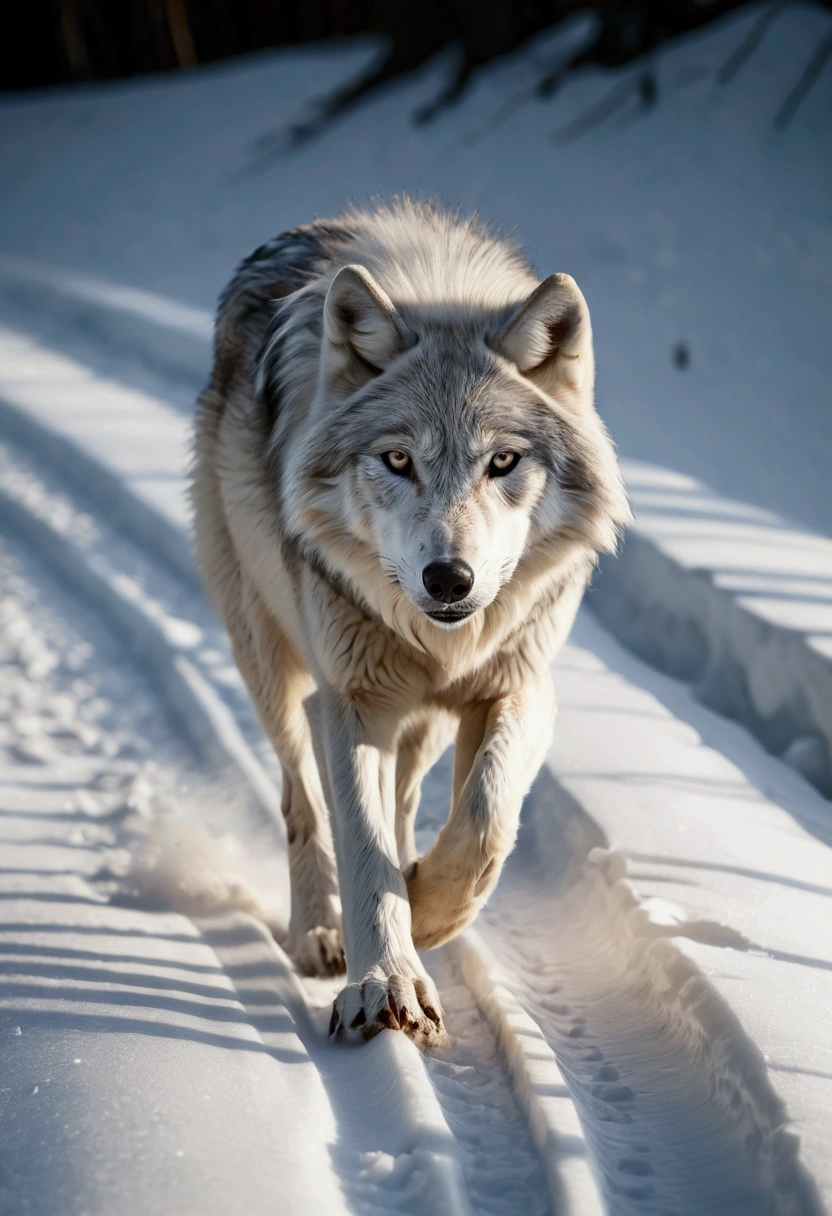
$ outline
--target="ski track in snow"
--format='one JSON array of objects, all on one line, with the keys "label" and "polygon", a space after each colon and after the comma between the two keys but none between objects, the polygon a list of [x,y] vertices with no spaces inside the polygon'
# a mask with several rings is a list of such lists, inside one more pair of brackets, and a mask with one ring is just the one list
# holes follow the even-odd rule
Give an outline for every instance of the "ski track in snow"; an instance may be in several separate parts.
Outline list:
[{"label": "ski track in snow", "polygon": [[137,771],[153,757],[163,767],[182,767],[184,751],[171,740],[146,682],[119,663],[120,651],[100,617],[68,595],[44,564],[9,533],[0,548],[0,713],[3,721],[2,744],[13,760],[23,764],[90,762],[117,761],[127,771]]},{"label": "ski track in snow", "polygon": [[451,1049],[428,1058],[427,1066],[446,1119],[461,1146],[462,1168],[473,1210],[491,1216],[510,1216],[519,1211],[530,1216],[546,1216],[551,1212],[540,1162],[530,1144],[528,1131],[514,1101],[504,1059],[455,962],[445,948],[427,954],[426,961],[441,994],[447,1028],[452,1040]]},{"label": "ski track in snow", "polygon": [[711,1068],[705,1035],[673,1016],[652,991],[646,968],[622,969],[611,925],[604,916],[591,916],[592,896],[585,882],[564,893],[529,858],[524,865],[518,856],[487,916],[483,931],[507,966],[516,995],[555,1052],[576,1102],[602,1174],[609,1210],[622,1216],[712,1213],[722,1216],[751,1216],[777,1210],[773,1200],[763,1193],[754,1179],[754,1145],[765,1138],[746,1105],[739,1083]]}]

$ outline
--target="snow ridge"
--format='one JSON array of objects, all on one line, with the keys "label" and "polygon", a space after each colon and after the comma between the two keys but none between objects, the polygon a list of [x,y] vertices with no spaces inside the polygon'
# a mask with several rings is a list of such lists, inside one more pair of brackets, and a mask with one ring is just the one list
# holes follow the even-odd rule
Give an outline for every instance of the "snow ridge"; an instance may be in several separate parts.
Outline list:
[{"label": "snow ridge", "polygon": [[745,724],[769,750],[782,757],[829,797],[832,793],[832,643],[829,636],[830,598],[832,594],[832,540],[794,528],[773,513],[719,497],[696,479],[627,460],[623,465],[636,518],[619,558],[605,558],[588,602],[607,628],[650,664],[691,684],[697,697],[706,705]]}]

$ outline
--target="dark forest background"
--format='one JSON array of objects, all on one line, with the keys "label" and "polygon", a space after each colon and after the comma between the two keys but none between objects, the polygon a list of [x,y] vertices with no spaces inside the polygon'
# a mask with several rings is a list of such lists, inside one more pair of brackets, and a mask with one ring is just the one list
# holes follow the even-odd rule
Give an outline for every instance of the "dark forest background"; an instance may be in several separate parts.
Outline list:
[{"label": "dark forest background", "polygon": [[[367,72],[324,101],[315,122],[302,133],[308,135],[374,88],[420,67],[431,56],[448,45],[457,47],[456,63],[439,95],[413,117],[424,122],[461,95],[475,70],[538,33],[583,13],[595,14],[594,33],[584,47],[533,86],[542,97],[554,92],[567,74],[589,64],[613,68],[642,58],[647,65],[640,81],[644,104],[650,104],[654,87],[648,65],[651,52],[670,40],[715,21],[727,13],[748,6],[750,0],[564,0],[234,0],[31,0],[7,6],[0,43],[0,89],[14,90],[127,77],[157,72],[187,70],[197,65],[270,48],[368,34],[384,36],[387,49]],[[747,56],[788,0],[774,0],[762,9],[739,53]],[[805,68],[803,86],[809,85],[832,56],[832,38],[827,38]],[[832,8],[832,0],[818,0],[821,7]]]}]

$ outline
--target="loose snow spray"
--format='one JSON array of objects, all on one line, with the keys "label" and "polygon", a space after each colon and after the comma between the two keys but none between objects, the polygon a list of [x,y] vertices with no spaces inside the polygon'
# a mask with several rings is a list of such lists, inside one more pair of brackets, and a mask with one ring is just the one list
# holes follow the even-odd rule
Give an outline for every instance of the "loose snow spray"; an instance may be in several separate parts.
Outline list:
[{"label": "loose snow spray", "polygon": [[[285,884],[271,882],[252,859],[253,845],[249,850],[236,832],[225,831],[216,838],[192,821],[188,813],[191,802],[204,822],[206,801],[227,804],[234,801],[234,793],[213,785],[210,790],[186,791],[175,798],[154,786],[152,779],[143,773],[133,783],[127,799],[133,813],[128,822],[127,863],[121,868],[129,897],[148,907],[169,909],[196,918],[234,911],[248,912],[265,923],[280,941],[286,936],[285,924],[280,905],[280,894]],[[274,893],[265,894],[266,886]]]}]

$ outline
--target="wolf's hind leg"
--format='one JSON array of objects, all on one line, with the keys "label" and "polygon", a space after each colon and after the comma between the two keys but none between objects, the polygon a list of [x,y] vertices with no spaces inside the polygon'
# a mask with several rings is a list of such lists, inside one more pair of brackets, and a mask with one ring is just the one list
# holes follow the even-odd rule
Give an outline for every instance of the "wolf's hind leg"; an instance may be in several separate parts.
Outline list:
[{"label": "wolf's hind leg", "polygon": [[413,940],[419,950],[436,946],[454,936],[473,920],[497,882],[505,859],[514,844],[522,801],[543,761],[551,739],[556,703],[550,677],[491,702],[474,704],[463,711],[457,743],[451,813],[435,844],[408,877],[408,891],[411,908]]},{"label": "wolf's hind leg", "polygon": [[415,821],[420,801],[422,782],[426,774],[453,740],[458,721],[443,710],[436,709],[416,719],[405,730],[399,740],[396,770],[396,841],[400,866],[405,874],[417,858],[414,831]]},{"label": "wolf's hind leg", "polygon": [[290,950],[299,968],[307,974],[324,975],[341,974],[345,969],[338,880],[331,829],[304,702],[315,686],[296,653],[255,592],[250,591],[244,616],[246,628],[231,633],[236,658],[246,679],[261,720],[281,762],[283,779],[282,808],[287,830],[291,891]]},{"label": "wolf's hind leg", "polygon": [[341,925],[341,909],[336,868],[330,829],[310,742],[309,753],[291,767],[282,759],[283,786],[282,807],[287,829],[291,894],[290,950],[300,969],[306,974],[321,975],[339,974],[346,970]]}]

